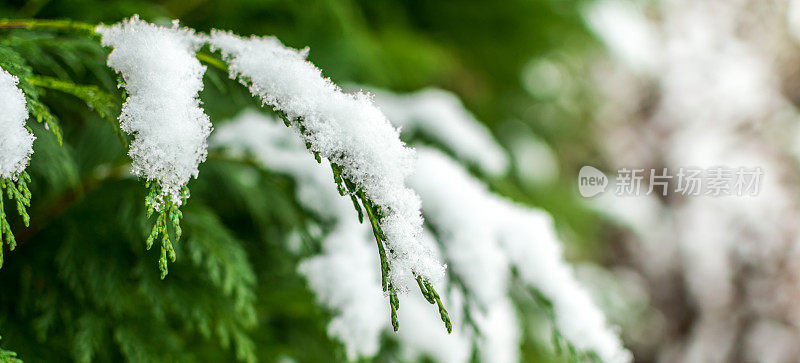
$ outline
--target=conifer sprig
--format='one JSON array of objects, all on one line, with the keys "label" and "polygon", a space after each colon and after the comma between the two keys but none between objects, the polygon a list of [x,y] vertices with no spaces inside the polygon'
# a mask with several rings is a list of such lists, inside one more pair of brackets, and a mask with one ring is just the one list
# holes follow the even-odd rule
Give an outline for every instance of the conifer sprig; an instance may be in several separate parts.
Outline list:
[{"label": "conifer sprig", "polygon": [[27,228],[30,222],[30,218],[27,212],[27,208],[30,207],[31,193],[28,187],[30,180],[30,176],[24,171],[17,176],[17,181],[6,179],[0,179],[0,268],[3,264],[3,255],[2,251],[3,239],[11,252],[16,248],[16,241],[11,229],[10,225],[7,220],[7,216],[5,210],[3,193],[9,201],[15,201],[17,212],[22,218],[24,224]]},{"label": "conifer sprig", "polygon": [[96,25],[67,19],[65,20],[39,19],[0,19],[0,29],[17,29],[40,30],[55,30],[80,33],[95,36],[97,35],[95,31]]},{"label": "conifer sprig", "polygon": [[[146,249],[149,250],[152,246],[155,240],[161,237],[161,250],[158,264],[161,274],[161,279],[164,279],[168,273],[168,260],[175,263],[176,257],[173,242],[176,243],[180,240],[182,233],[180,222],[183,215],[179,208],[180,204],[176,203],[169,197],[165,197],[160,186],[157,182],[148,182],[147,186],[149,190],[149,194],[145,199],[145,203],[147,207],[146,215],[148,219],[154,214],[156,214],[156,220],[151,232],[146,241]],[[180,196],[181,204],[185,203],[189,196],[189,190],[185,185],[181,190]],[[170,238],[170,226],[174,235],[173,239]]]},{"label": "conifer sprig", "polygon": [[49,108],[40,101],[38,91],[31,81],[33,75],[33,71],[22,56],[11,48],[0,45],[0,67],[19,79],[18,87],[21,89],[25,96],[27,107],[29,112],[39,123],[44,124],[46,129],[50,130],[56,137],[59,143],[62,144],[62,133],[57,118],[50,112]]},{"label": "conifer sprig", "polygon": [[[381,227],[381,219],[385,216],[385,212],[378,206],[353,182],[343,175],[342,167],[335,163],[330,161],[334,181],[341,196],[349,196],[358,214],[359,222],[363,223],[364,210],[369,220],[377,245],[380,259],[381,271],[381,283],[383,291],[389,296],[391,315],[391,320],[394,331],[399,331],[399,320],[397,314],[399,307],[399,300],[396,288],[388,277],[391,268],[386,250],[386,236]],[[415,275],[418,284],[422,294],[429,303],[437,305],[441,318],[448,332],[452,332],[452,325],[448,313],[435,289],[429,281],[420,276]],[[305,132],[303,125],[299,120],[292,122],[284,112],[276,109],[275,111],[287,127],[297,127],[301,133]],[[312,152],[317,162],[321,162],[320,154],[310,150],[311,145],[306,142],[306,147]],[[390,249],[389,253],[394,253]]]},{"label": "conifer sprig", "polygon": [[[23,361],[18,358],[16,353],[12,351],[6,350],[0,348],[0,363],[22,363]],[[2,338],[1,336],[0,339]]]},{"label": "conifer sprig", "polygon": [[88,107],[95,111],[98,115],[109,123],[114,131],[125,144],[125,140],[118,125],[117,119],[121,102],[115,95],[101,90],[98,86],[92,85],[80,85],[72,82],[51,77],[33,75],[28,79],[31,84],[37,87],[47,88],[70,94],[80,99],[86,103]]},{"label": "conifer sprig", "polygon": [[526,286],[521,287],[528,293],[537,306],[542,309],[551,327],[551,343],[555,350],[556,354],[565,356],[569,362],[586,362],[601,363],[602,361],[595,352],[591,351],[582,350],[578,348],[562,335],[556,327],[556,315],[552,301],[539,290]]},{"label": "conifer sprig", "polygon": [[[381,228],[380,220],[384,214],[376,204],[367,197],[364,192],[360,189],[349,179],[343,176],[341,166],[331,161],[330,163],[337,189],[342,196],[349,196],[358,215],[359,222],[363,223],[365,210],[372,227],[379,253],[381,269],[381,283],[383,291],[389,296],[391,315],[391,320],[394,331],[399,331],[399,320],[397,314],[399,307],[399,300],[397,290],[389,279],[390,265],[385,245],[386,237]],[[422,294],[429,303],[437,305],[442,320],[448,332],[452,332],[452,325],[448,313],[435,289],[428,280],[415,275]],[[229,69],[225,63],[210,55],[198,52],[196,58],[227,73]],[[295,127],[303,134],[305,129],[301,120],[292,121],[283,111],[273,108],[273,110],[280,118],[287,127]],[[311,149],[310,143],[306,142],[306,147],[313,155],[317,162],[321,162],[321,156]]]}]

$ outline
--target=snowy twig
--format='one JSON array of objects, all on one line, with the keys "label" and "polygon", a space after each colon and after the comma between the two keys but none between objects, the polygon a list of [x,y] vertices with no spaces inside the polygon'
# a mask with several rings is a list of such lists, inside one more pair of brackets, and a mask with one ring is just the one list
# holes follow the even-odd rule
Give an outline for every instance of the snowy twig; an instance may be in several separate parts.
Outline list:
[{"label": "snowy twig", "polygon": [[5,241],[11,251],[16,247],[16,242],[5,214],[2,194],[5,190],[8,199],[16,201],[16,208],[26,226],[30,223],[26,208],[30,206],[31,193],[26,185],[30,182],[30,178],[25,170],[28,164],[33,151],[32,145],[35,138],[24,124],[29,117],[25,96],[23,92],[18,86],[19,79],[0,67],[0,267],[2,267],[3,260],[2,253],[2,238],[5,234]]},{"label": "snowy twig", "polygon": [[167,258],[174,261],[176,257],[167,226],[171,223],[176,243],[181,234],[180,219],[182,215],[178,209],[188,198],[187,182],[198,175],[198,165],[206,159],[207,139],[212,129],[209,118],[200,106],[198,94],[203,88],[202,78],[206,68],[194,57],[203,40],[192,29],[179,27],[176,21],[169,27],[152,24],[133,17],[111,26],[99,25],[96,31],[102,35],[102,45],[113,48],[108,58],[108,65],[117,71],[123,78],[122,85],[129,94],[123,105],[119,119],[122,130],[134,137],[129,152],[133,162],[132,172],[148,181],[150,192],[146,200],[149,217],[154,211],[158,214],[155,225],[147,241],[147,249],[159,235],[162,243],[159,265],[163,279],[167,272]]},{"label": "snowy twig", "polygon": [[[318,162],[324,157],[330,162],[340,194],[350,194],[357,212],[366,211],[375,235],[381,260],[382,286],[390,299],[392,322],[396,331],[398,327],[397,312],[399,305],[397,290],[405,288],[405,277],[418,276],[427,281],[443,274],[443,267],[418,240],[422,225],[418,197],[404,185],[405,179],[413,170],[413,152],[400,141],[398,134],[385,117],[372,103],[368,95],[362,93],[346,94],[337,86],[321,75],[321,71],[305,59],[307,50],[300,51],[285,47],[276,39],[271,37],[242,38],[231,33],[214,30],[209,41],[213,50],[220,50],[229,66],[229,75],[249,88],[251,92],[280,115],[285,124],[298,132]],[[439,312],[446,326],[450,325],[449,317],[442,306]],[[435,302],[435,295],[423,288],[421,292]]]},{"label": "snowy twig", "polygon": [[[352,199],[354,207],[358,214],[359,221],[363,223],[363,215],[365,210],[377,244],[380,259],[381,271],[381,282],[383,291],[389,295],[392,325],[396,332],[399,328],[397,313],[399,306],[399,301],[396,288],[389,278],[389,274],[391,269],[386,251],[386,236],[381,227],[381,220],[385,214],[371,199],[366,196],[363,190],[359,188],[349,179],[343,176],[342,167],[334,162],[330,162],[333,173],[334,181],[341,196],[348,196]],[[442,320],[449,333],[453,330],[449,315],[438,294],[428,279],[415,274],[416,280],[423,295],[429,303],[437,305]],[[286,126],[291,128],[292,124],[285,113],[279,110],[275,110]],[[320,163],[321,159],[318,153],[313,152],[316,160]],[[302,122],[295,122],[298,126],[303,134]],[[305,146],[310,150],[310,144]]]},{"label": "snowy twig", "polygon": [[92,85],[81,85],[65,80],[50,77],[34,75],[27,79],[33,86],[55,90],[70,94],[82,100],[102,118],[109,123],[123,145],[127,146],[127,142],[120,129],[117,119],[121,102],[115,95],[102,91],[98,86]]}]

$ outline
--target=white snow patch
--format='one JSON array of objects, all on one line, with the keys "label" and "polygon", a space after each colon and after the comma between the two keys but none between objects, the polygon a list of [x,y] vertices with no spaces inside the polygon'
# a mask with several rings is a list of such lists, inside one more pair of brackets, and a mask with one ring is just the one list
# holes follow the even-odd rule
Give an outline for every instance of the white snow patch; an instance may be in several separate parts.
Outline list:
[{"label": "white snow patch", "polygon": [[[491,194],[486,187],[473,178],[459,165],[441,153],[432,149],[418,148],[418,171],[409,183],[422,195],[426,216],[440,234],[446,255],[451,258],[454,273],[458,275],[489,312],[488,321],[514,321],[502,306],[507,303],[507,280],[511,265],[515,266],[526,283],[540,291],[553,303],[556,328],[578,349],[595,352],[605,362],[626,362],[631,360],[631,355],[623,346],[616,332],[608,326],[602,313],[595,305],[588,294],[578,283],[571,268],[564,260],[561,246],[556,237],[551,217],[544,212],[521,206]],[[519,333],[514,331],[497,331],[500,324],[486,323],[497,336],[487,339],[495,356],[513,357],[517,355]],[[494,310],[499,309],[494,318]]]},{"label": "white snow patch", "polygon": [[203,89],[202,77],[206,69],[195,57],[195,52],[203,41],[192,29],[180,28],[176,20],[171,27],[158,26],[141,20],[136,16],[111,26],[100,25],[97,30],[102,36],[102,44],[113,48],[108,59],[108,65],[122,75],[128,96],[122,107],[120,125],[123,131],[135,137],[128,152],[132,159],[132,173],[151,181],[157,181],[162,188],[164,197],[170,197],[175,204],[181,204],[180,191],[192,177],[198,176],[198,165],[206,159],[207,140],[212,128],[208,117],[200,107],[198,92]]},{"label": "white snow patch", "polygon": [[28,112],[25,98],[21,90],[17,87],[18,79],[0,67],[0,178],[14,180],[26,167],[33,152],[32,146],[35,138],[25,127],[25,122],[28,117]]},{"label": "white snow patch", "polygon": [[359,223],[349,198],[340,196],[333,181],[332,172],[327,165],[320,166],[308,152],[299,136],[271,117],[252,110],[246,110],[233,120],[219,127],[212,138],[212,145],[225,147],[230,152],[236,154],[248,153],[266,168],[289,175],[296,181],[297,197],[302,205],[334,224],[331,231],[322,241],[322,254],[307,259],[300,264],[299,271],[305,277],[320,303],[336,313],[328,327],[328,334],[344,343],[349,360],[373,356],[379,351],[381,332],[389,327],[388,310],[388,299],[383,295],[380,283],[380,267],[374,240],[369,225]]},{"label": "white snow patch", "polygon": [[490,131],[466,108],[455,94],[441,89],[430,88],[407,94],[395,94],[385,90],[373,89],[375,102],[391,121],[405,133],[421,133],[452,151],[459,159],[478,167],[484,172],[493,175],[502,175],[508,170],[509,162],[504,150],[494,139]]},{"label": "white snow patch", "polygon": [[309,144],[311,150],[342,167],[344,177],[355,183],[385,214],[380,224],[387,238],[387,250],[391,268],[389,279],[397,289],[406,290],[407,277],[417,274],[435,282],[443,276],[444,268],[419,241],[422,228],[419,197],[404,185],[405,179],[413,170],[415,153],[401,142],[397,131],[373,103],[370,96],[364,93],[347,94],[343,92],[327,78],[323,78],[319,69],[305,59],[308,49],[298,50],[285,47],[275,37],[256,37],[244,38],[225,32],[213,30],[209,40],[213,48],[221,50],[229,65],[232,78],[237,78],[249,87],[251,92],[265,103],[285,113]]}]

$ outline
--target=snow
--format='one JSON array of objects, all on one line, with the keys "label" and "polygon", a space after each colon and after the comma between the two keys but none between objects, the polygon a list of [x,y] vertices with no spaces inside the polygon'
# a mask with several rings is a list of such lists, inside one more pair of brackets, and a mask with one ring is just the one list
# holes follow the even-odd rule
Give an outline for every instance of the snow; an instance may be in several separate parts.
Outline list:
[{"label": "snow", "polygon": [[[435,309],[431,309],[430,305],[421,295],[411,296],[404,300],[398,313],[403,326],[397,333],[402,354],[409,361],[422,361],[426,356],[436,362],[449,363],[469,363],[473,348],[474,336],[465,325],[463,314],[464,297],[457,288],[452,288],[449,292],[445,285],[442,283],[433,285],[442,295],[443,302],[448,309],[454,328],[450,335],[443,329],[439,314]],[[429,236],[431,243],[434,243],[433,236]]]},{"label": "snow", "polygon": [[[328,334],[342,341],[346,348],[348,359],[353,360],[359,357],[372,357],[379,351],[381,333],[389,327],[388,311],[389,307],[388,300],[382,295],[379,264],[371,231],[356,223],[340,222],[331,233],[324,238],[322,254],[303,261],[298,268],[299,272],[306,277],[310,287],[322,304],[337,312],[329,324]],[[349,220],[354,219],[351,212]],[[441,329],[441,324],[436,326]]]},{"label": "snow", "polygon": [[28,112],[25,98],[21,90],[17,87],[18,79],[0,67],[0,178],[14,180],[26,167],[33,152],[32,146],[35,138],[25,127],[25,122],[28,117]]},{"label": "snow", "polygon": [[[566,264],[549,215],[541,211],[521,206],[491,194],[486,187],[470,176],[465,169],[439,151],[418,147],[418,171],[409,182],[421,196],[424,204],[424,212],[429,221],[439,233],[446,254],[452,262],[452,273],[458,275],[489,314],[478,320],[492,336],[485,340],[494,357],[508,357],[512,362],[517,355],[519,332],[511,322],[517,321],[505,306],[509,304],[507,296],[508,274],[512,265],[519,271],[520,277],[524,282],[543,293],[554,305],[556,329],[578,349],[595,352],[605,362],[625,362],[631,359],[630,353],[624,349],[616,332],[608,326],[602,313],[594,304],[588,294],[578,283],[570,266]],[[504,323],[492,323],[495,319]]]},{"label": "snow", "polygon": [[[565,263],[549,216],[542,212],[518,206],[493,195],[460,166],[439,152],[424,148],[419,151],[419,170],[409,181],[424,199],[426,216],[438,233],[443,250],[439,250],[431,234],[423,232],[420,242],[434,258],[445,257],[452,263],[452,270],[465,284],[473,301],[469,310],[480,332],[478,343],[483,361],[512,362],[519,360],[520,331],[508,288],[511,266],[515,266],[525,282],[540,290],[553,302],[558,330],[578,348],[596,352],[604,361],[617,362],[630,359],[616,334],[606,326],[604,317],[576,281],[571,268]],[[322,242],[322,254],[303,260],[299,268],[320,302],[335,313],[328,327],[329,334],[344,343],[349,359],[374,356],[379,351],[381,333],[389,328],[387,299],[381,294],[379,264],[368,224],[358,224],[349,199],[338,194],[329,168],[320,167],[306,150],[302,139],[281,124],[258,112],[247,111],[218,129],[212,140],[212,145],[224,147],[231,153],[252,155],[262,166],[295,178],[299,202],[332,224],[332,229]],[[451,335],[446,334],[436,311],[420,296],[411,296],[403,300],[399,314],[404,327],[397,335],[403,355],[412,360],[427,357],[450,362],[467,362],[470,356],[474,337],[464,325],[463,316],[465,297],[456,289],[437,281],[434,286],[440,291],[456,328]]]},{"label": "snow", "polygon": [[[301,262],[299,270],[322,305],[335,313],[328,327],[329,334],[343,343],[349,360],[374,356],[380,349],[381,334],[389,329],[388,301],[381,292],[379,263],[374,240],[368,225],[359,223],[349,198],[340,196],[333,182],[330,169],[318,165],[307,151],[300,137],[272,118],[253,110],[248,110],[217,129],[211,140],[212,147],[222,147],[235,156],[252,155],[258,163],[271,170],[289,175],[296,181],[297,197],[301,204],[325,220],[331,222],[332,228],[322,241],[322,253]],[[450,312],[451,319],[456,329],[449,335],[443,327],[438,312],[420,295],[412,294],[402,301],[398,316],[404,327],[397,334],[403,355],[412,361],[427,356],[443,362],[468,362],[472,351],[472,337],[464,333],[461,314],[464,299],[455,288],[448,293],[443,281],[434,284]],[[424,230],[420,240],[438,259],[439,253],[433,235]]]},{"label": "snow", "polygon": [[486,362],[503,363],[512,363],[520,361],[520,329],[518,325],[518,319],[513,304],[510,299],[503,299],[494,304],[487,309],[485,313],[473,308],[472,314],[475,318],[481,334],[481,338],[478,343],[478,347],[480,351],[480,361]]},{"label": "snow", "polygon": [[425,219],[433,225],[438,233],[452,273],[457,274],[480,305],[486,308],[490,307],[498,300],[506,298],[510,276],[508,260],[504,252],[498,244],[487,242],[495,239],[495,232],[493,222],[485,220],[487,204],[484,194],[475,199],[475,190],[482,188],[477,181],[467,176],[461,168],[441,154],[430,149],[418,148],[420,158],[417,172],[410,180],[410,185],[423,197]]},{"label": "snow", "polygon": [[250,154],[262,165],[271,170],[291,176],[296,181],[297,197],[302,205],[333,225],[332,229],[322,242],[322,254],[303,260],[298,271],[305,277],[321,304],[335,312],[328,328],[329,335],[344,343],[349,359],[374,356],[379,350],[381,332],[389,327],[388,310],[388,300],[383,296],[380,281],[380,270],[375,243],[369,225],[359,223],[349,198],[340,196],[333,181],[333,176],[329,167],[319,165],[307,151],[301,138],[276,120],[253,110],[245,110],[233,120],[218,128],[211,140],[212,146],[225,147],[228,152],[239,155]]},{"label": "snow", "polygon": [[[605,362],[622,362],[631,360],[630,353],[625,350],[616,331],[608,326],[602,311],[595,305],[587,291],[578,284],[572,268],[563,261],[562,247],[556,237],[551,216],[543,212],[523,207],[498,198],[496,215],[500,222],[500,241],[513,264],[519,272],[521,279],[541,292],[553,303],[556,326],[563,336],[579,349],[595,352]],[[535,236],[535,242],[530,241]]]},{"label": "snow", "polygon": [[508,170],[509,162],[504,150],[494,139],[490,131],[467,110],[458,97],[450,92],[434,88],[430,88],[407,94],[395,94],[385,90],[373,89],[375,102],[394,125],[399,127],[403,133],[413,134],[418,132],[442,145],[454,153],[457,158],[480,168],[482,172],[495,176],[502,175]]},{"label": "snow", "polygon": [[800,0],[789,0],[788,6],[786,10],[786,16],[787,26],[790,34],[796,42],[800,42]]},{"label": "snow", "polygon": [[391,268],[389,279],[397,289],[406,290],[410,275],[417,274],[435,282],[443,276],[444,268],[419,241],[422,228],[419,197],[403,183],[414,167],[414,152],[401,142],[397,131],[374,104],[368,94],[362,93],[347,94],[322,75],[320,70],[305,60],[308,49],[300,51],[285,47],[275,37],[258,37],[242,38],[227,32],[213,30],[209,38],[212,48],[220,50],[228,63],[231,77],[236,78],[249,87],[251,92],[266,104],[285,113],[313,151],[342,167],[344,177],[355,183],[385,214],[381,221],[381,226],[387,238],[386,245]]},{"label": "snow", "polygon": [[100,25],[97,30],[102,36],[102,44],[113,48],[106,64],[122,75],[128,97],[122,107],[120,122],[122,130],[135,137],[128,152],[132,159],[132,173],[151,181],[157,181],[162,188],[163,196],[171,198],[173,203],[180,205],[180,190],[192,178],[198,176],[198,165],[206,159],[207,140],[212,128],[208,117],[200,107],[198,92],[203,89],[202,78],[206,68],[195,58],[195,52],[204,41],[189,28],[180,28],[176,20],[171,27],[158,26],[139,20],[138,15],[111,26]]}]

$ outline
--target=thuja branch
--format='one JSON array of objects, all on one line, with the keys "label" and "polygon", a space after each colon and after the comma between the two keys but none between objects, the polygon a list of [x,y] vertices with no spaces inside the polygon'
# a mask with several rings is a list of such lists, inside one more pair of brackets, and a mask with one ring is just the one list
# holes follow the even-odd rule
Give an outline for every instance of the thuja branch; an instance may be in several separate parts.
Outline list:
[{"label": "thuja branch", "polygon": [[102,118],[108,122],[124,146],[126,141],[118,125],[117,120],[121,101],[117,96],[107,92],[102,91],[98,86],[92,85],[79,85],[69,81],[45,76],[32,76],[27,79],[33,86],[55,90],[70,94],[82,100]]},{"label": "thuja branch", "polygon": [[[358,187],[355,183],[344,175],[342,166],[329,159],[330,164],[339,193],[343,196],[348,195],[351,199],[359,217],[359,221],[363,223],[364,210],[369,220],[376,240],[380,260],[382,289],[389,296],[391,311],[391,321],[395,331],[399,330],[399,321],[396,313],[399,308],[399,300],[396,288],[389,277],[391,267],[388,256],[394,251],[387,251],[387,238],[383,231],[381,221],[387,212],[371,200],[366,194],[363,189]],[[450,333],[452,328],[448,313],[441,301],[440,297],[428,279],[414,274],[421,291],[428,302],[437,305],[441,318]],[[300,116],[295,119],[289,118],[286,113],[279,109],[273,107],[273,111],[279,116],[287,127],[294,127],[305,137],[308,133]],[[224,71],[230,73],[228,66],[214,57],[203,53],[198,53],[197,58],[205,63]],[[314,156],[317,161],[321,162],[321,155],[312,149],[312,145],[306,141],[306,147]],[[240,78],[240,82],[251,88],[250,81],[245,78]]]},{"label": "thuja branch", "polygon": [[[161,187],[158,183],[148,184],[150,191],[146,199],[147,212],[146,213],[147,218],[150,218],[154,213],[158,214],[156,221],[146,241],[146,249],[149,250],[152,246],[154,241],[160,236],[161,238],[161,251],[158,264],[161,272],[161,279],[165,278],[168,272],[167,260],[169,257],[170,262],[175,262],[176,258],[173,242],[177,243],[180,239],[182,234],[182,230],[180,226],[180,221],[182,217],[182,213],[179,208],[189,197],[189,189],[185,186],[180,190],[180,203],[177,203],[170,198],[165,198]],[[171,226],[174,236],[173,240],[170,239],[169,227]]]},{"label": "thuja branch", "polygon": [[206,53],[198,52],[196,55],[197,59],[212,66],[216,68],[224,71],[227,73],[229,70],[226,64],[222,61]]},{"label": "thuja branch", "polygon": [[[149,249],[157,238],[161,237],[161,255],[159,262],[162,279],[167,275],[167,258],[173,262],[176,258],[173,243],[178,241],[181,235],[180,220],[182,216],[179,207],[187,201],[189,195],[187,185],[191,179],[198,177],[198,165],[205,160],[207,153],[207,141],[212,129],[210,120],[201,107],[199,93],[203,87],[202,79],[205,69],[195,57],[196,48],[205,41],[192,29],[179,27],[175,24],[169,27],[150,24],[134,16],[114,25],[97,27],[102,45],[114,49],[108,56],[107,64],[125,81],[119,83],[129,95],[126,100],[119,118],[122,129],[134,138],[128,152],[132,160],[132,173],[147,181],[150,192],[146,199],[148,217],[157,213],[155,224],[146,244]],[[150,62],[155,59],[165,59],[169,62]]]},{"label": "thuja branch", "polygon": [[[378,249],[381,269],[381,283],[383,291],[388,294],[390,303],[392,327],[396,332],[399,328],[399,320],[397,314],[399,307],[399,300],[396,288],[389,277],[391,266],[389,262],[386,245],[387,238],[381,226],[381,219],[387,214],[367,196],[363,189],[359,188],[353,181],[343,175],[342,167],[336,163],[329,160],[335,182],[340,195],[350,197],[358,214],[359,221],[363,223],[364,210],[371,225]],[[422,294],[429,303],[437,305],[442,319],[449,334],[452,330],[452,325],[448,313],[435,289],[429,281],[418,275],[414,275]],[[297,127],[301,134],[305,133],[305,129],[301,121],[292,122],[286,114],[279,110],[274,110],[279,116],[287,127]],[[311,150],[311,145],[307,141],[306,146],[313,154],[317,161],[321,162],[320,154]]]},{"label": "thuja branch", "polygon": [[110,93],[102,91],[98,86],[92,85],[81,85],[65,80],[43,76],[33,76],[28,79],[34,86],[56,90],[70,94],[86,102],[89,107],[96,111],[99,115],[105,119],[116,120],[116,111],[117,105],[121,103],[121,99]]},{"label": "thuja branch", "polygon": [[16,29],[39,30],[56,30],[81,33],[95,36],[97,35],[95,31],[96,25],[87,23],[70,20],[31,19],[0,19],[0,29]]},{"label": "thuja branch", "polygon": [[15,201],[18,214],[21,216],[26,227],[29,225],[30,219],[26,209],[30,207],[31,193],[27,185],[30,181],[30,176],[24,171],[17,176],[17,180],[4,179],[0,179],[0,268],[3,264],[3,258],[2,249],[4,240],[9,249],[13,251],[16,247],[16,241],[6,217],[7,217],[4,207],[3,193],[5,193],[9,201]]}]

